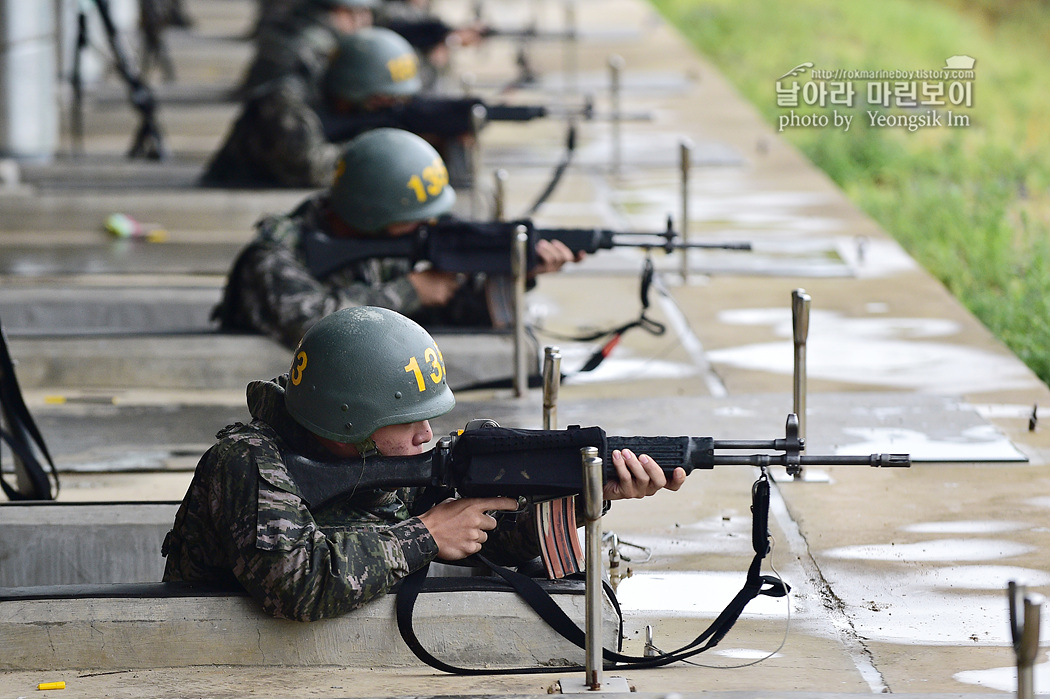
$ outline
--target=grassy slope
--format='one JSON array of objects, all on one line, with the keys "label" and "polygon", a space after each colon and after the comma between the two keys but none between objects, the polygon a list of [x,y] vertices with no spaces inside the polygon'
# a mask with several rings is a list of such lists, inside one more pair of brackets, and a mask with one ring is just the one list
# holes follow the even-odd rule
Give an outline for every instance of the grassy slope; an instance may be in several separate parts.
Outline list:
[{"label": "grassy slope", "polygon": [[942,67],[947,56],[962,54],[977,58],[970,128],[924,128],[916,132],[867,126],[863,82],[858,82],[854,126],[845,134],[831,128],[787,129],[784,134],[844,189],[848,196],[889,231],[1045,381],[1050,382],[1050,78],[1050,3],[1027,0],[882,0],[873,3],[830,0],[651,0],[655,6],[728,76],[774,125],[786,109],[776,106],[775,79],[805,60],[819,68],[910,70]]}]

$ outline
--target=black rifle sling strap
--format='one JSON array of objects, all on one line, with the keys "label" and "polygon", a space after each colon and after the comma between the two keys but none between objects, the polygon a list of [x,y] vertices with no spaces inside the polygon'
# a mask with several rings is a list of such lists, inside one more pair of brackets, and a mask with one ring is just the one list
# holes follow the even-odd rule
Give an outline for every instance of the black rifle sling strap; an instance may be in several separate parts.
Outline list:
[{"label": "black rifle sling strap", "polygon": [[[0,412],[5,429],[0,426],[0,437],[11,449],[15,463],[16,474],[21,469],[29,483],[29,492],[22,492],[0,477],[0,487],[10,500],[51,500],[57,497],[59,486],[58,474],[43,438],[25,404],[15,374],[14,367],[7,344],[6,337],[0,324]],[[54,493],[46,471],[37,456],[37,451],[46,460],[54,480]]]},{"label": "black rifle sling strap", "polygon": [[[749,602],[757,596],[783,597],[790,591],[789,586],[777,577],[761,575],[761,563],[769,551],[768,525],[769,491],[769,477],[764,472],[752,487],[753,539],[754,555],[744,586],[718,617],[700,636],[681,648],[653,657],[630,656],[603,648],[603,656],[608,666],[619,668],[635,668],[658,667],[687,659],[717,645],[733,626]],[[476,668],[458,668],[437,659],[422,646],[412,628],[412,614],[415,601],[426,577],[426,568],[413,574],[403,580],[396,604],[398,627],[405,641],[419,659],[437,669],[454,674],[473,675],[562,672],[572,667],[539,667],[508,669]],[[498,575],[508,582],[551,628],[578,647],[585,648],[585,634],[534,579],[494,564],[480,556],[476,556]],[[610,592],[610,598],[615,600],[615,596]]]},{"label": "black rifle sling strap", "polygon": [[[543,331],[553,338],[571,342],[592,342],[598,340],[603,340],[602,344],[587,360],[581,367],[571,374],[562,373],[561,380],[571,379],[573,375],[593,371],[608,357],[618,344],[624,333],[638,326],[655,336],[662,336],[666,331],[666,326],[646,315],[650,306],[649,291],[654,275],[654,268],[651,258],[646,256],[640,279],[640,296],[642,309],[638,318],[616,327],[576,336],[561,335],[547,331]],[[454,388],[455,391],[486,390],[513,387],[513,381],[511,377],[476,382]],[[543,377],[539,374],[532,374],[527,377],[529,389],[543,386]]]}]

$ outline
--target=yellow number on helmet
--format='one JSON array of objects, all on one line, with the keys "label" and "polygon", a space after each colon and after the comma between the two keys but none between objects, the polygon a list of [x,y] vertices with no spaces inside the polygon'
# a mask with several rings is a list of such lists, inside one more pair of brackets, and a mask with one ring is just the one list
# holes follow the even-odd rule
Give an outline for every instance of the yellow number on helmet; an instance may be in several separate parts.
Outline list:
[{"label": "yellow number on helmet", "polygon": [[423,170],[423,178],[427,183],[427,192],[432,196],[438,196],[448,184],[449,179],[446,167],[440,158],[436,158],[432,163]]},{"label": "yellow number on helmet", "polygon": [[387,65],[391,78],[395,82],[401,82],[412,79],[417,73],[417,57],[413,54],[409,53],[398,56],[388,61]]},{"label": "yellow number on helmet", "polygon": [[291,381],[293,385],[297,386],[301,383],[303,376],[303,371],[307,364],[307,355],[305,351],[301,351],[296,355],[296,359],[291,372]]},{"label": "yellow number on helmet", "polygon": [[408,364],[404,366],[405,373],[413,373],[416,380],[418,391],[422,393],[425,391],[426,387],[424,380],[423,375],[416,357],[412,357]]},{"label": "yellow number on helmet", "polygon": [[424,360],[435,370],[428,375],[435,384],[439,384],[444,377],[445,371],[442,359],[439,353],[433,348],[427,348],[424,353]]}]

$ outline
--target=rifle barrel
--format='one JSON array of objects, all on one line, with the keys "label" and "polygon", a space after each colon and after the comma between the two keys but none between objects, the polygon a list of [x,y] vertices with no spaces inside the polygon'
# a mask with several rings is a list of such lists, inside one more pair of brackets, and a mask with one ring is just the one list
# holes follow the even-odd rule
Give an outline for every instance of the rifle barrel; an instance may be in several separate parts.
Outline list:
[{"label": "rifle barrel", "polygon": [[795,457],[799,466],[851,466],[896,467],[906,468],[911,466],[910,454],[831,455],[799,455],[795,453],[780,453],[776,454],[713,455],[713,466],[769,466],[776,465],[791,467]]}]

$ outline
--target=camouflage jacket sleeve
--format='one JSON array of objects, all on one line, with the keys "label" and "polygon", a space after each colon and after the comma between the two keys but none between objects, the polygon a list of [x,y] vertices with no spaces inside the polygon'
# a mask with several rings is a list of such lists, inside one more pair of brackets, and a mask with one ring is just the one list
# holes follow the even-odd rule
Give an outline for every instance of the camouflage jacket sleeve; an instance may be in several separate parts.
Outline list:
[{"label": "camouflage jacket sleeve", "polygon": [[[262,606],[265,611],[277,617],[305,621],[341,616],[385,592],[398,580],[435,558],[437,546],[422,521],[410,517],[394,498],[386,507],[356,509],[339,513],[339,524],[322,527],[303,501],[296,486],[287,477],[277,449],[271,444],[251,438],[222,440],[212,458],[198,467],[194,486],[175,523],[180,560],[203,560],[232,571],[234,577]],[[170,559],[165,579],[188,579],[174,570]],[[192,550],[203,543],[214,550]],[[194,533],[209,532],[210,542]]]},{"label": "camouflage jacket sleeve", "polygon": [[319,116],[311,104],[308,90],[299,79],[286,78],[274,82],[267,90],[247,101],[223,148],[223,161],[239,167],[254,170],[258,177],[265,176],[282,187],[320,188],[330,184],[341,146],[327,142]]},{"label": "camouflage jacket sleeve", "polygon": [[298,237],[296,220],[285,217],[275,217],[262,222],[258,239],[245,250],[228,283],[236,285],[236,325],[261,331],[290,347],[294,347],[307,329],[320,318],[342,308],[365,305],[381,306],[411,316],[422,308],[418,295],[407,276],[409,268],[403,261],[368,260],[343,272],[320,281],[312,275],[293,248]]}]

